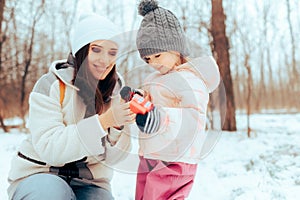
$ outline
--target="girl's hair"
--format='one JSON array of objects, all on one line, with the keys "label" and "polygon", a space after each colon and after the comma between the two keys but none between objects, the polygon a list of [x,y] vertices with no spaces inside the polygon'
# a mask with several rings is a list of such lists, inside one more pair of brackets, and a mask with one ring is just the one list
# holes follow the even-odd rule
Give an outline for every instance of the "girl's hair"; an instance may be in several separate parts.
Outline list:
[{"label": "girl's hair", "polygon": [[87,56],[89,52],[89,43],[80,49],[75,55],[75,60],[74,64],[75,72],[74,70],[73,84],[81,90],[78,93],[82,99],[86,106],[86,110],[85,117],[89,117],[95,114],[100,114],[103,112],[104,104],[110,103],[112,93],[117,81],[116,65],[115,65],[105,79],[101,80],[96,80],[90,72],[87,65]]},{"label": "girl's hair", "polygon": [[187,58],[180,53],[180,60],[181,64],[183,64],[187,62],[188,62]]}]

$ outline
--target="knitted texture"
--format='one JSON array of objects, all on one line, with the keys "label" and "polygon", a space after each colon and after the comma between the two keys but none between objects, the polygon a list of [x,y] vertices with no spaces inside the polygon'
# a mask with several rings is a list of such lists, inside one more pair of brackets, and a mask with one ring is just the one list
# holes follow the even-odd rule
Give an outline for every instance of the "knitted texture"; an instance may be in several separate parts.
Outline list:
[{"label": "knitted texture", "polygon": [[178,20],[174,14],[170,11],[166,9],[156,6],[157,2],[152,0],[142,0],[139,6],[139,13],[145,16],[141,23],[137,35],[136,43],[141,57],[161,52],[170,51],[176,51],[180,53],[184,56],[186,56],[189,54],[187,48],[185,36],[183,31]]}]

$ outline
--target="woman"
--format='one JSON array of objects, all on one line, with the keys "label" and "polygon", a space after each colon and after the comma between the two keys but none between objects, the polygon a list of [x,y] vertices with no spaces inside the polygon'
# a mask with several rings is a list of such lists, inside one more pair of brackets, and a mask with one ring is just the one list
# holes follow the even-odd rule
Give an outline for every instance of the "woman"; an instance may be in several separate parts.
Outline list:
[{"label": "woman", "polygon": [[74,31],[74,36],[71,43],[72,51],[68,59],[53,62],[48,73],[42,76],[35,85],[30,95],[28,127],[31,133],[28,138],[22,143],[17,155],[13,158],[9,175],[10,186],[8,192],[10,199],[113,199],[111,192],[110,183],[113,171],[110,167],[125,157],[131,147],[127,124],[132,123],[136,116],[129,110],[129,103],[121,102],[119,97],[119,91],[122,86],[122,79],[116,71],[115,62],[118,50],[118,41],[112,37],[118,34],[118,29],[112,22],[105,18],[94,14],[89,14],[81,17]]}]

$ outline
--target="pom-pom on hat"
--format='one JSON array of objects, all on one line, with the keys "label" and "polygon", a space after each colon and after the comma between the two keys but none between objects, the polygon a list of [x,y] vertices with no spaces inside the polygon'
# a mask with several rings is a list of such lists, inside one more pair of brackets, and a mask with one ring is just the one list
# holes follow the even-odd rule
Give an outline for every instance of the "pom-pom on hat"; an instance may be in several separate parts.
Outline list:
[{"label": "pom-pom on hat", "polygon": [[106,18],[102,16],[98,15],[94,13],[90,13],[88,14],[84,14],[80,16],[78,21],[76,25],[75,26],[71,43],[72,52],[73,56],[84,46],[87,44],[97,40],[110,40],[118,44],[119,45],[120,41],[118,41],[116,35],[117,35],[121,33],[119,29],[113,22]]},{"label": "pom-pom on hat", "polygon": [[157,1],[153,0],[142,0],[139,4],[138,8],[139,14],[144,17],[141,23],[137,34],[136,43],[141,57],[161,52],[170,51],[176,51],[180,53],[184,56],[188,56],[188,50],[186,41],[184,33],[176,16],[170,11],[166,9],[159,7]]}]

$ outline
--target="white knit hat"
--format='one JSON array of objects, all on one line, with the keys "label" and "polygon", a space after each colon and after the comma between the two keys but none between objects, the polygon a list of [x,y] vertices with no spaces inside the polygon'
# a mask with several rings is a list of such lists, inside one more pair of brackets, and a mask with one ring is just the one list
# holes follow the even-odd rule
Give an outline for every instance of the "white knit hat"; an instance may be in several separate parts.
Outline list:
[{"label": "white knit hat", "polygon": [[74,57],[77,52],[77,51],[87,44],[97,40],[110,40],[115,42],[120,45],[118,40],[117,39],[116,35],[120,34],[121,33],[119,29],[113,22],[106,18],[93,13],[91,14],[85,14],[80,16],[78,21],[76,25],[75,26],[71,43],[72,53]]}]

